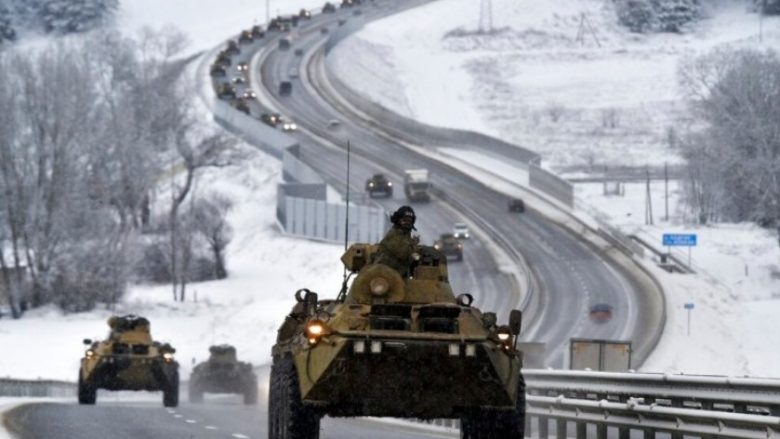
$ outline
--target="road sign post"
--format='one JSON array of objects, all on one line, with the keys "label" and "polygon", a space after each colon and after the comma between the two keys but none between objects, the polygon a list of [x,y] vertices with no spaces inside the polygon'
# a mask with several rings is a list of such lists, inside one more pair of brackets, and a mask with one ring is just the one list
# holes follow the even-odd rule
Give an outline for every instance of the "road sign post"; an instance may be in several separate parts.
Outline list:
[{"label": "road sign post", "polygon": [[691,264],[691,248],[697,245],[697,234],[668,234],[664,233],[662,239],[663,246],[667,247],[667,254],[670,254],[670,246],[683,246],[688,247],[688,266],[692,265]]},{"label": "road sign post", "polygon": [[694,304],[692,303],[686,303],[685,302],[684,307],[687,311],[687,335],[690,336],[691,312],[693,308],[694,310]]}]

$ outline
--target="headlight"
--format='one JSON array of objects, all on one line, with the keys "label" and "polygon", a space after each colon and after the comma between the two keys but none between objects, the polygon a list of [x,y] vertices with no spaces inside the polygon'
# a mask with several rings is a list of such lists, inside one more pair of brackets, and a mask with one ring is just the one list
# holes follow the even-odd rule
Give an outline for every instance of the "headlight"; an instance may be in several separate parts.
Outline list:
[{"label": "headlight", "polygon": [[94,351],[90,349],[89,349],[85,351],[85,355],[88,360],[94,356]]},{"label": "headlight", "polygon": [[172,362],[174,358],[173,354],[169,352],[167,352],[162,355],[165,362]]},{"label": "headlight", "polygon": [[389,282],[385,278],[381,277],[374,277],[369,283],[372,294],[376,296],[381,296],[387,293],[389,289]]},{"label": "headlight", "polygon": [[371,181],[369,184],[369,187],[373,187],[374,185],[373,181],[372,183]]},{"label": "headlight", "polygon": [[511,333],[509,327],[505,326],[502,326],[497,329],[496,333],[496,337],[500,342],[504,343],[508,342],[511,338]]},{"label": "headlight", "polygon": [[328,334],[328,329],[324,322],[320,320],[316,319],[312,320],[306,325],[305,332],[308,342],[313,345],[319,341],[321,337]]},{"label": "headlight", "polygon": [[388,182],[388,186],[392,187],[393,186],[392,182]]},{"label": "headlight", "polygon": [[439,250],[440,248],[439,244],[434,244],[434,249]]}]

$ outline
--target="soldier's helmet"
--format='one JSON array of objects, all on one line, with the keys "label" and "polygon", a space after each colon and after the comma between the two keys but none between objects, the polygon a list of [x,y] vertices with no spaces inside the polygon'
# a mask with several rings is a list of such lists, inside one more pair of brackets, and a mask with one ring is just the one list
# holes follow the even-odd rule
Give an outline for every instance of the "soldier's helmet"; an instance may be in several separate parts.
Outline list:
[{"label": "soldier's helmet", "polygon": [[416,216],[414,211],[409,205],[404,205],[399,208],[391,215],[390,219],[393,224],[398,224],[402,218],[407,217],[411,218],[412,225],[412,229],[416,230],[414,224],[416,221]]}]

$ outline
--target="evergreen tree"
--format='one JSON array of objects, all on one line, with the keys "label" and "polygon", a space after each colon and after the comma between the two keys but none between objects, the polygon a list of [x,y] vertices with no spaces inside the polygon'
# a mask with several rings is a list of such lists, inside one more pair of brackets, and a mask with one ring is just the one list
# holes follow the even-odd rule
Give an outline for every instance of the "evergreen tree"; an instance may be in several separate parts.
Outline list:
[{"label": "evergreen tree", "polygon": [[620,23],[627,27],[633,32],[643,33],[651,30],[654,26],[656,18],[653,6],[649,0],[622,0],[617,3],[617,12]]},{"label": "evergreen tree", "polygon": [[754,0],[757,10],[762,13],[772,15],[780,15],[780,0]]},{"label": "evergreen tree", "polygon": [[699,5],[697,0],[657,0],[656,8],[659,25],[659,30],[665,32],[681,32],[683,26],[697,18],[699,10]]}]

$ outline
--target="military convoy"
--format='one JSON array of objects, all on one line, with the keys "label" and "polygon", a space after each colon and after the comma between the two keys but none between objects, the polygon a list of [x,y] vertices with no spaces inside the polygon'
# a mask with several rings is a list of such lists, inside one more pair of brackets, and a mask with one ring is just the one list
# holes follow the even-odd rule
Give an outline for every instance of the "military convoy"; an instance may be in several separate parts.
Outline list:
[{"label": "military convoy", "polygon": [[81,360],[78,376],[78,403],[91,405],[97,403],[97,389],[118,390],[130,390],[163,391],[163,405],[167,407],[177,407],[179,398],[179,381],[178,364],[174,358],[175,349],[168,344],[153,341],[150,332],[150,323],[146,318],[133,315],[113,316],[108,320],[110,331],[107,339],[100,341],[85,339],[84,344],[89,346]]},{"label": "military convoy", "polygon": [[[353,244],[341,258],[350,275],[344,282],[337,299],[320,300],[317,294],[305,289],[295,292],[296,304],[280,328],[272,352],[269,401],[269,439],[318,438],[321,416],[370,416],[430,419],[435,418],[460,418],[462,438],[522,438],[524,433],[525,385],[521,374],[522,354],[516,347],[521,324],[521,311],[511,310],[509,325],[498,325],[496,314],[471,307],[472,297],[467,294],[455,296],[449,284],[446,258],[432,247],[420,246],[410,270],[411,276],[405,279],[391,267],[371,262],[378,245]],[[348,279],[356,273],[354,280],[348,288]]]},{"label": "military convoy", "polygon": [[440,234],[440,238],[434,242],[434,248],[447,258],[453,258],[457,261],[463,261],[463,245],[458,238],[456,238],[454,234],[450,233]]},{"label": "military convoy", "polygon": [[369,195],[369,197],[373,198],[377,196],[382,196],[388,198],[393,198],[393,184],[384,174],[378,173],[370,177],[366,182],[365,190]]},{"label": "military convoy", "polygon": [[209,347],[210,356],[208,360],[195,366],[191,374],[189,384],[189,402],[194,403],[199,403],[203,401],[204,393],[233,393],[242,394],[244,403],[248,405],[256,404],[258,396],[258,386],[257,377],[253,371],[251,363],[238,361],[235,347],[224,344]]}]

